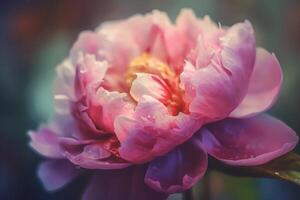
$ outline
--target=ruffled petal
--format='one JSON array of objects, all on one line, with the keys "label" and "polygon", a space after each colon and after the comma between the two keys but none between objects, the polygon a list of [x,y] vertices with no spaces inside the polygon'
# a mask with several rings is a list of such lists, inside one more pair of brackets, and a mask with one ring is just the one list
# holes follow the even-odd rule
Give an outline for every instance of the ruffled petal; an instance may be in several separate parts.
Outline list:
[{"label": "ruffled petal", "polygon": [[[189,107],[190,112],[195,114],[209,122],[225,118],[233,110],[237,107],[244,97],[247,91],[249,80],[253,69],[255,58],[255,39],[253,30],[251,24],[247,22],[234,25],[225,32],[224,36],[220,38],[220,44],[214,43],[217,41],[207,43],[205,38],[198,41],[204,43],[197,54],[196,59],[186,63],[184,70],[180,77],[182,89],[185,91],[184,98]],[[204,56],[210,55],[210,60],[203,60],[201,56],[204,52],[202,51],[207,51],[208,55]]]},{"label": "ruffled petal", "polygon": [[42,183],[46,190],[50,191],[54,191],[61,188],[70,182],[79,175],[80,171],[80,170],[76,168],[73,164],[66,160],[49,160],[47,161],[46,161],[41,164],[40,165],[38,169],[38,176],[42,182]]},{"label": "ruffled petal", "polygon": [[92,169],[119,169],[127,167],[131,164],[126,161],[121,159],[114,158],[116,159],[109,159],[112,155],[111,149],[113,145],[116,145],[116,140],[111,140],[107,139],[102,141],[101,140],[97,141],[91,140],[80,141],[75,139],[69,138],[60,138],[60,144],[65,156],[74,164],[79,166],[83,168]]},{"label": "ruffled petal", "polygon": [[83,31],[79,36],[77,40],[74,44],[71,50],[70,54],[71,60],[77,62],[77,57],[78,57],[80,53],[96,55],[103,44],[104,38],[99,35],[91,31]]},{"label": "ruffled petal", "polygon": [[97,32],[109,37],[111,41],[115,42],[119,40],[127,41],[128,44],[137,48],[138,55],[144,53],[148,53],[157,58],[168,64],[172,67],[175,72],[181,71],[183,61],[189,49],[186,44],[186,40],[183,32],[178,29],[178,27],[174,26],[166,13],[155,10],[153,12],[146,15],[136,15],[126,20],[120,20],[115,22],[105,23],[98,28]]},{"label": "ruffled petal", "polygon": [[112,133],[114,132],[114,122],[116,117],[123,114],[126,115],[131,115],[134,109],[134,104],[127,94],[114,91],[112,92],[106,90],[102,88],[89,91],[87,103],[88,103],[87,109],[83,110],[81,114],[87,113],[93,123],[91,123],[99,129],[99,130],[103,130]]},{"label": "ruffled petal", "polygon": [[150,96],[143,96],[140,100],[132,117],[124,116],[122,115],[116,118],[115,123],[115,132],[121,144],[119,150],[121,157],[134,163],[143,163],[148,161],[157,156],[163,155],[178,145],[189,139],[202,125],[201,121],[194,119],[186,114],[180,113],[176,116],[170,115],[166,107],[162,103]]},{"label": "ruffled petal", "polygon": [[247,94],[241,103],[230,115],[232,117],[237,117],[235,118],[244,117],[248,117],[264,111],[271,107],[277,98],[282,84],[282,72],[280,64],[275,55],[270,53],[264,49],[258,47],[256,55],[256,60],[253,73],[252,74],[249,87]]},{"label": "ruffled petal", "polygon": [[176,24],[180,31],[183,32],[186,39],[186,44],[190,50],[196,47],[199,35],[209,40],[216,36],[216,34],[220,31],[218,27],[209,17],[210,16],[206,16],[203,18],[198,18],[195,14],[192,9],[182,9],[179,14],[176,20]]},{"label": "ruffled petal", "polygon": [[212,156],[219,160],[231,165],[236,165],[247,166],[258,165],[266,163],[273,159],[285,154],[293,149],[296,145],[298,141],[298,137],[294,131],[285,124],[277,119],[267,115],[259,115],[251,118],[241,119],[227,119],[214,123],[208,125],[197,133],[197,137],[201,137],[203,148]]},{"label": "ruffled petal", "polygon": [[181,192],[190,188],[203,176],[206,171],[207,167],[207,153],[202,149],[199,139],[194,138],[180,146],[175,149],[166,155],[157,158],[151,162],[145,176],[145,182],[151,187],[157,191],[172,193]]},{"label": "ruffled petal", "polygon": [[122,114],[127,114],[133,110],[133,106],[130,99],[126,93],[122,93],[115,91],[108,91],[102,87],[103,79],[106,73],[107,69],[107,62],[97,61],[94,55],[87,54],[79,56],[77,64],[78,65],[76,73],[75,82],[75,87],[78,101],[72,104],[73,114],[80,123],[84,123],[79,126],[83,129],[82,132],[97,132],[101,131],[113,133],[114,132],[113,125],[114,119],[117,115]]},{"label": "ruffled petal", "polygon": [[154,200],[163,200],[167,199],[168,195],[162,193],[156,192],[147,186],[144,182],[144,178],[145,170],[143,166],[137,166],[119,170],[107,170],[98,172],[94,175],[83,196],[83,200],[97,200],[101,199],[114,200]]}]

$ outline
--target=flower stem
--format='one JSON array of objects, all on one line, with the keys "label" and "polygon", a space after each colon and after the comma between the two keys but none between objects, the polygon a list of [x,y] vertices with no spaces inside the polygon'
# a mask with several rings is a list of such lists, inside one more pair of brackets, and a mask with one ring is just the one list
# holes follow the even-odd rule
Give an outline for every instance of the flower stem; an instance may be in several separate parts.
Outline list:
[{"label": "flower stem", "polygon": [[186,190],[183,194],[183,200],[193,200],[193,193],[192,188],[188,190]]},{"label": "flower stem", "polygon": [[201,200],[202,199],[209,200],[212,200],[211,192],[210,183],[211,185],[210,180],[210,172],[206,172],[206,174],[203,178],[202,196]]}]

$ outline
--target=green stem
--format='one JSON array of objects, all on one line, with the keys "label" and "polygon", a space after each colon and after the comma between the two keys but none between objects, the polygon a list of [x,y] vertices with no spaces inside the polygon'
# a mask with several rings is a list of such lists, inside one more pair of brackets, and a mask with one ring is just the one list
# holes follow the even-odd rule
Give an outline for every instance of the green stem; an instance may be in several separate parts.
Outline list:
[{"label": "green stem", "polygon": [[202,196],[201,200],[202,199],[207,200],[212,200],[211,192],[210,183],[210,172],[206,172],[206,174],[203,178]]}]

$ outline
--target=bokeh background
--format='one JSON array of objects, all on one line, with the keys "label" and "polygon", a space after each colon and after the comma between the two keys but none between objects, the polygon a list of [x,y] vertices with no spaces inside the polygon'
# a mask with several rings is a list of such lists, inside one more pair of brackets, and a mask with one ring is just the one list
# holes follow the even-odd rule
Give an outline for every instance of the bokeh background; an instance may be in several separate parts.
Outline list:
[{"label": "bokeh background", "polygon": [[[150,1],[138,0],[128,1],[118,0],[0,0],[0,7],[0,200],[13,200],[18,199],[27,200],[46,200],[79,199],[87,180],[83,178],[75,181],[62,190],[49,194],[43,188],[36,175],[37,166],[43,159],[28,147],[29,138],[26,134],[27,130],[37,128],[38,123],[46,121],[52,114],[52,84],[55,74],[55,67],[67,55],[70,48],[80,31],[88,29],[93,29],[103,21],[127,17],[136,13],[144,13],[156,9],[164,10],[174,19],[182,7],[192,7],[198,16],[210,15],[212,19],[224,25],[228,25],[248,19],[253,23],[256,31],[257,43],[277,55],[282,65],[285,79],[281,95],[277,103],[270,112],[300,133],[300,38],[300,0],[154,0]],[[284,182],[266,179],[236,178],[213,172],[209,175],[212,200],[300,200],[300,187]],[[172,199],[180,199],[180,196],[176,196]]]}]

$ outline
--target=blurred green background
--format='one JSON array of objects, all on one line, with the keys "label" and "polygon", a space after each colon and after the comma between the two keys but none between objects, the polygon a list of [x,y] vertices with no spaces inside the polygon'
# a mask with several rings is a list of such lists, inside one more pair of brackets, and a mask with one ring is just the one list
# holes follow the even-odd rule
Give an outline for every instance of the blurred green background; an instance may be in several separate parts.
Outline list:
[{"label": "blurred green background", "polygon": [[[70,48],[80,31],[87,29],[93,29],[103,21],[124,18],[136,13],[144,13],[156,9],[164,10],[174,19],[181,8],[188,7],[193,8],[198,16],[210,15],[212,19],[224,25],[229,25],[247,19],[251,21],[256,31],[257,43],[277,55],[283,68],[285,80],[279,100],[270,112],[300,133],[300,89],[300,0],[179,0],[154,0],[150,1],[136,0],[130,1],[115,0],[0,0],[0,105],[0,200],[23,199],[37,200],[44,199],[79,199],[87,179],[79,179],[67,186],[64,190],[49,194],[42,187],[36,176],[36,168],[43,159],[28,147],[29,139],[26,134],[28,129],[36,129],[39,122],[45,122],[52,114],[52,83],[55,75],[54,68],[67,55]],[[300,188],[288,183],[266,179],[236,178],[213,172],[210,176],[210,183],[213,200],[300,200]],[[180,199],[176,196],[172,199]]]}]

